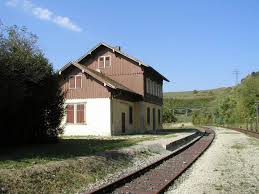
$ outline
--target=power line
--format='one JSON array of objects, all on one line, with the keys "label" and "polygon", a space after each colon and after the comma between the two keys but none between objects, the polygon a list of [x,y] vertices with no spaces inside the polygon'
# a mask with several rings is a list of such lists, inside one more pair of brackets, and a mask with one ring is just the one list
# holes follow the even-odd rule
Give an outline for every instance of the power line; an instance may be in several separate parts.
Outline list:
[{"label": "power line", "polygon": [[232,72],[235,76],[236,86],[239,82],[239,78],[240,72],[238,69],[234,69],[234,71]]}]

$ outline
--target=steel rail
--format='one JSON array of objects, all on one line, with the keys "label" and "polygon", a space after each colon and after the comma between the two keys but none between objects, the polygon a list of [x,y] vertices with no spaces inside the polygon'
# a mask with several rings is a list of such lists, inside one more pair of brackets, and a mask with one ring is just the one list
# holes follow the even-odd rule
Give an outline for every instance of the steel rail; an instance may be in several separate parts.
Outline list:
[{"label": "steel rail", "polygon": [[[174,151],[169,155],[151,164],[117,180],[113,182],[91,191],[87,194],[92,194],[111,193],[115,191],[115,193],[127,193],[136,194],[145,193],[152,194],[163,193],[172,183],[176,179],[189,167],[197,160],[200,155],[204,153],[206,149],[210,146],[215,136],[213,129],[206,128],[205,132],[200,134],[194,139],[183,146]],[[175,167],[175,171],[172,173],[167,173],[165,169]],[[157,172],[154,171],[164,166],[167,162],[169,166],[162,170]],[[189,158],[186,163],[180,159],[185,160],[185,158]],[[167,176],[165,181],[162,180],[165,174]],[[146,183],[150,180],[148,179],[153,180],[149,183]],[[181,154],[183,155],[183,159],[181,158]],[[154,172],[152,175],[152,170]],[[140,182],[135,180],[140,180]],[[176,166],[179,165],[179,168]],[[141,180],[143,183],[142,185]]]}]

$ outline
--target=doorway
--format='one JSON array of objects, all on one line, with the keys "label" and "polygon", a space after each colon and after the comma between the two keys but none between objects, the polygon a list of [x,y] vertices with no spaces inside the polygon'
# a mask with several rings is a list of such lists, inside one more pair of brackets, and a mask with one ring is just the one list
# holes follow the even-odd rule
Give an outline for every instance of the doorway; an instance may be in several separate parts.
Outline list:
[{"label": "doorway", "polygon": [[126,124],[125,120],[126,116],[125,112],[122,112],[121,118],[122,124],[121,128],[122,126],[122,133],[125,133],[126,129],[125,123]]},{"label": "doorway", "polygon": [[155,108],[153,108],[153,130],[157,129],[156,128],[156,115]]}]

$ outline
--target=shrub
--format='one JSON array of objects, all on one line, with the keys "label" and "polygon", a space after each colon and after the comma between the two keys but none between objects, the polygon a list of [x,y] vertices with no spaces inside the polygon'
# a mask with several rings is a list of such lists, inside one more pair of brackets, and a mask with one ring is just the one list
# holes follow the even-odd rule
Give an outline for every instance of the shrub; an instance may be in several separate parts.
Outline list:
[{"label": "shrub", "polygon": [[58,135],[62,132],[60,125],[63,115],[64,110],[63,106],[64,100],[63,94],[59,86],[59,79],[52,66],[44,56],[42,52],[37,46],[37,37],[33,34],[28,32],[26,28],[19,28],[15,26],[11,27],[5,27],[1,26],[0,39],[0,76],[1,74],[0,85],[1,91],[0,95],[1,105],[0,103],[1,119],[1,137],[2,135],[1,143],[7,143],[11,144],[15,143],[34,142],[45,142],[51,140],[56,140]]}]

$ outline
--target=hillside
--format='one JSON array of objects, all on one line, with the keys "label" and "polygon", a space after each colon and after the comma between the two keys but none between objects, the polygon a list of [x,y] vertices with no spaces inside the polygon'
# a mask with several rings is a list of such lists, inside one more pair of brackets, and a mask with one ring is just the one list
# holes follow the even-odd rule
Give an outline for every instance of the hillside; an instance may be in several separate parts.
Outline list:
[{"label": "hillside", "polygon": [[[250,118],[254,118],[255,111],[254,108],[254,101],[258,100],[259,94],[259,72],[253,72],[245,77],[237,86],[231,87],[224,87],[215,89],[207,90],[199,90],[180,92],[170,92],[164,93],[164,110],[169,112],[176,117],[178,122],[191,122],[193,113],[199,111],[201,114],[201,118],[206,117],[206,115],[211,115],[210,119],[219,113],[217,112],[219,108],[229,107],[231,108],[235,107],[235,111],[230,111],[231,113],[234,112],[237,114],[242,111],[251,114]],[[222,114],[220,119],[225,119],[227,113]],[[243,122],[244,118],[243,118],[239,120]],[[232,120],[237,119],[233,116]],[[239,114],[237,118],[241,118]],[[232,102],[234,104],[227,104]],[[247,104],[241,104],[245,102]],[[225,122],[230,122],[229,120]],[[223,122],[222,120],[219,122]]]},{"label": "hillside", "polygon": [[213,98],[217,97],[219,95],[223,95],[229,92],[233,88],[229,87],[224,87],[215,89],[207,90],[196,90],[192,91],[176,92],[168,92],[164,93],[164,98],[184,99],[198,99]]}]

